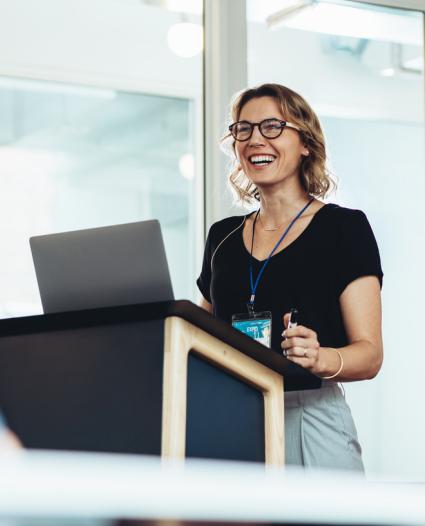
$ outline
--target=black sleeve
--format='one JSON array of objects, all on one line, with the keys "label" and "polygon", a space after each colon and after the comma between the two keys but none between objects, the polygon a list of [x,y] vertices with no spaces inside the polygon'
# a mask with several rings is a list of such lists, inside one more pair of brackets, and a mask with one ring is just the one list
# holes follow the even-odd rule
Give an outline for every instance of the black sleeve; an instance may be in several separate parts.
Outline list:
[{"label": "black sleeve", "polygon": [[196,282],[199,289],[203,296],[208,302],[212,303],[210,292],[211,278],[211,257],[213,252],[212,249],[212,228],[210,228],[205,245],[203,261],[201,272]]},{"label": "black sleeve", "polygon": [[383,272],[382,271],[379,252],[376,240],[370,225],[364,213],[359,210],[346,210],[344,217],[341,217],[341,236],[336,257],[336,265],[337,291],[339,296],[344,290],[348,284],[360,277],[371,275],[377,276],[382,287]]}]

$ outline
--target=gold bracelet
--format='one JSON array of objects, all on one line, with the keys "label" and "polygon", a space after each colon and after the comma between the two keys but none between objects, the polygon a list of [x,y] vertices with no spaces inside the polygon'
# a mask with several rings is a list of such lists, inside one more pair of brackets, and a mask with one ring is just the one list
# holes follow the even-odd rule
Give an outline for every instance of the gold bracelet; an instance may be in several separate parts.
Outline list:
[{"label": "gold bracelet", "polygon": [[339,375],[341,373],[344,364],[342,355],[339,350],[335,349],[332,349],[339,355],[340,361],[340,366],[336,373],[335,373],[332,375],[324,377],[321,377],[322,379],[327,380],[332,379]]}]

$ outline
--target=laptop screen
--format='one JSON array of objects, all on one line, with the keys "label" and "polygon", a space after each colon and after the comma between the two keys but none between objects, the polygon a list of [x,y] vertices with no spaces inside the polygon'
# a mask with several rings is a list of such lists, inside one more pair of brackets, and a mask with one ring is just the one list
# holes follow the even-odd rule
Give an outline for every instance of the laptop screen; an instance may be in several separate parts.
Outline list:
[{"label": "laptop screen", "polygon": [[43,309],[47,313],[171,300],[174,298],[169,270],[159,222],[155,220],[139,222],[39,236],[29,238]]}]

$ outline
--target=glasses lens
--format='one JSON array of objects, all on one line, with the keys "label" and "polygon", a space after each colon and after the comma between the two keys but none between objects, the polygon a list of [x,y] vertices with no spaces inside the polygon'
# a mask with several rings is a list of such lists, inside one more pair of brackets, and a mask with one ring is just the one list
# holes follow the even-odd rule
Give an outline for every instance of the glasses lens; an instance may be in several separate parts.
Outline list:
[{"label": "glasses lens", "polygon": [[278,137],[281,133],[284,126],[279,120],[275,119],[268,119],[260,123],[260,130],[263,135],[268,138],[274,138]]},{"label": "glasses lens", "polygon": [[232,133],[235,138],[235,139],[240,140],[242,141],[248,139],[250,135],[252,130],[252,125],[248,122],[243,121],[235,123],[232,127]]}]

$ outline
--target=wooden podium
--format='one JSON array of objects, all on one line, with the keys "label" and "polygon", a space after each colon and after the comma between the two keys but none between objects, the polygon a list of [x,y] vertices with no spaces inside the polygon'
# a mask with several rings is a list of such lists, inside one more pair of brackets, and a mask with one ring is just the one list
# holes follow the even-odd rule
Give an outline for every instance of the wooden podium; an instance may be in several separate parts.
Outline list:
[{"label": "wooden podium", "polygon": [[175,458],[192,457],[256,461],[277,465],[284,465],[284,390],[320,388],[320,379],[242,334],[188,301],[169,302],[116,307],[0,320],[0,407],[12,428],[28,448],[115,452],[158,455]]}]

